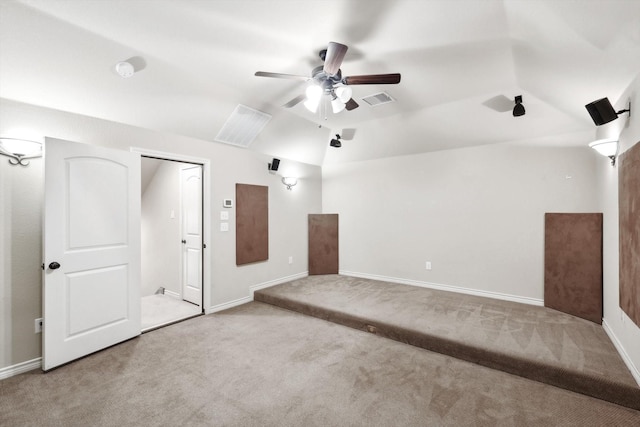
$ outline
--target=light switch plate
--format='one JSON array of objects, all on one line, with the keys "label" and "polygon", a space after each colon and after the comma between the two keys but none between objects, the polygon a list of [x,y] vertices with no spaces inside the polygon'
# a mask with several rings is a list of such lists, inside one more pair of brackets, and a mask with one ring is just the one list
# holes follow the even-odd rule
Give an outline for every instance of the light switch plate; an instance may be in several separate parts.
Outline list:
[{"label": "light switch plate", "polygon": [[220,214],[220,220],[227,221],[225,220],[229,220],[229,212],[227,211],[221,211]]},{"label": "light switch plate", "polygon": [[223,223],[220,223],[220,231],[223,232],[228,232],[229,230],[229,223],[225,222],[221,222]]}]

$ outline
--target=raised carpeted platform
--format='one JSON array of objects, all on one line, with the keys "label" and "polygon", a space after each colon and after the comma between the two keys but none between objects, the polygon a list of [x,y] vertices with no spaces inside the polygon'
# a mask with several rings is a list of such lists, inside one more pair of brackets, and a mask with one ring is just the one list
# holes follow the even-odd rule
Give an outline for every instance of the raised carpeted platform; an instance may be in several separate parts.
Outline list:
[{"label": "raised carpeted platform", "polygon": [[640,388],[601,326],[579,318],[547,308],[487,298],[338,275],[310,276],[309,277],[257,291],[254,296],[255,300],[285,308],[440,353],[635,409],[640,411]]}]

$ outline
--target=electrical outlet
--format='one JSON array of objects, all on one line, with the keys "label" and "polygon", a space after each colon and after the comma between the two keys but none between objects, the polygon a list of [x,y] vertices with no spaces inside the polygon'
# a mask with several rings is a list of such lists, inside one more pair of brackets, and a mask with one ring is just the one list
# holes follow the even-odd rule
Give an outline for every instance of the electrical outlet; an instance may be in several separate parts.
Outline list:
[{"label": "electrical outlet", "polygon": [[37,334],[42,332],[43,319],[42,318],[38,318],[34,320],[35,329],[35,333]]},{"label": "electrical outlet", "polygon": [[289,264],[293,264],[293,256],[289,256],[288,261]]},{"label": "electrical outlet", "polygon": [[425,269],[427,270],[431,270],[432,269],[432,265],[430,261],[426,261],[425,265]]}]

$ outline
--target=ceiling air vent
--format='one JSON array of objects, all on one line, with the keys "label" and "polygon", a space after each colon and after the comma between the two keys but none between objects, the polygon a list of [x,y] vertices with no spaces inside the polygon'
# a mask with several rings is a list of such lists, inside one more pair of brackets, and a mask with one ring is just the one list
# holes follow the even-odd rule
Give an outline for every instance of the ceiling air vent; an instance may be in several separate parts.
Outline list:
[{"label": "ceiling air vent", "polygon": [[240,104],[235,109],[215,138],[215,141],[242,147],[248,147],[262,130],[272,116],[266,113],[261,112]]},{"label": "ceiling air vent", "polygon": [[396,101],[390,96],[386,92],[382,92],[374,94],[361,99],[371,106],[378,106]]}]

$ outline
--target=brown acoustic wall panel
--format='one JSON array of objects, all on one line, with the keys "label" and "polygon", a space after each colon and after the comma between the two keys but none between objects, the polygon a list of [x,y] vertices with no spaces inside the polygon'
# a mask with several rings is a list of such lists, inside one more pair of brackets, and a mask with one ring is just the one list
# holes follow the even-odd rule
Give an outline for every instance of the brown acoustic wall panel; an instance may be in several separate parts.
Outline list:
[{"label": "brown acoustic wall panel", "polygon": [[241,184],[236,184],[236,264],[241,265],[268,260],[268,250],[269,246],[268,233],[268,187],[255,185]]},{"label": "brown acoustic wall panel", "polygon": [[338,214],[310,214],[308,218],[309,250],[308,249],[309,263],[309,275],[338,274],[339,267],[338,240]]},{"label": "brown acoustic wall panel", "polygon": [[619,184],[618,188],[619,196],[619,295],[621,309],[633,320],[636,325],[640,326],[640,143],[637,143],[619,157]]},{"label": "brown acoustic wall panel", "polygon": [[602,320],[602,213],[545,213],[544,288],[544,306],[601,324]]}]

